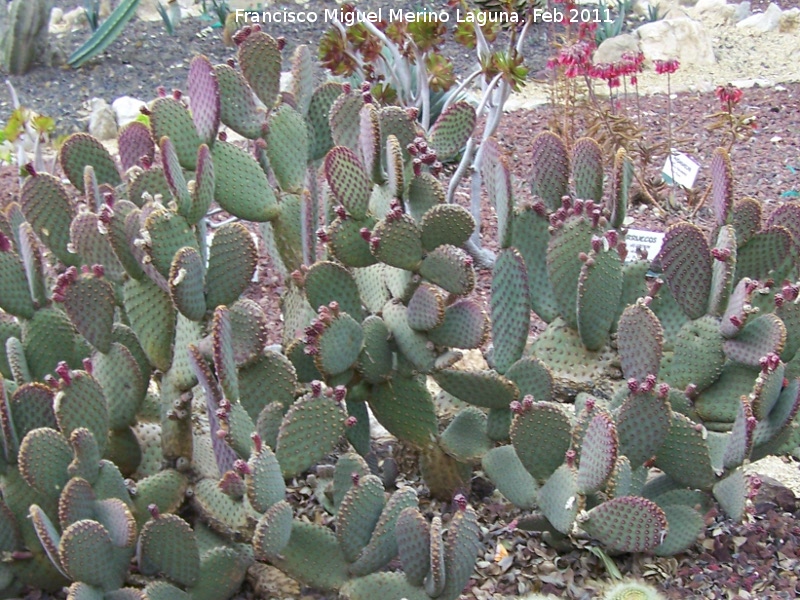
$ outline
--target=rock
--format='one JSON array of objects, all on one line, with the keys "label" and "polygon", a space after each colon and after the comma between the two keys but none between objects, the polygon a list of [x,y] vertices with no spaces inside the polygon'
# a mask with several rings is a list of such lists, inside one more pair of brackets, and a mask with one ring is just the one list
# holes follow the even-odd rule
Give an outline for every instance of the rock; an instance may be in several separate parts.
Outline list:
[{"label": "rock", "polygon": [[675,18],[645,24],[636,29],[636,34],[640,41],[639,47],[648,60],[665,60],[676,58],[684,65],[708,65],[716,62],[711,39],[701,23],[689,18]]},{"label": "rock", "polygon": [[593,61],[597,64],[618,62],[621,58],[623,53],[630,53],[636,55],[639,51],[639,41],[637,36],[633,34],[621,34],[621,35],[606,39],[599,46],[594,54]]},{"label": "rock", "polygon": [[751,15],[751,16],[737,23],[736,27],[764,33],[777,29],[781,20],[782,12],[780,8],[775,3],[770,3],[765,12]]},{"label": "rock", "polygon": [[718,11],[721,7],[726,5],[726,0],[699,0],[695,3],[694,8],[695,12],[699,14],[701,13]]},{"label": "rock", "polygon": [[800,8],[796,7],[782,12],[780,19],[778,29],[780,33],[785,33],[798,32],[800,29]]},{"label": "rock", "polygon": [[752,13],[751,8],[751,3],[746,0],[738,4],[735,8],[735,10],[731,18],[731,22],[737,23],[749,17]]},{"label": "rock", "polygon": [[118,126],[121,127],[135,120],[140,114],[141,107],[146,105],[146,102],[129,96],[125,96],[117,98],[113,101],[111,107],[115,115]]},{"label": "rock", "polygon": [[792,512],[796,509],[797,501],[796,497],[792,490],[790,489],[780,481],[766,475],[759,475],[761,485],[757,494],[753,501],[757,508],[761,508],[761,512],[765,512],[765,508],[770,508],[770,505],[775,506],[786,512]]},{"label": "rock", "polygon": [[105,100],[98,98],[93,98],[87,103],[90,110],[88,132],[99,140],[107,140],[116,138],[117,132],[117,125],[115,115],[113,109],[109,106]]},{"label": "rock", "polygon": [[724,23],[729,21],[732,17],[736,10],[735,6],[727,4],[725,0],[699,0],[694,9],[693,14],[705,21],[711,21],[717,23]]}]

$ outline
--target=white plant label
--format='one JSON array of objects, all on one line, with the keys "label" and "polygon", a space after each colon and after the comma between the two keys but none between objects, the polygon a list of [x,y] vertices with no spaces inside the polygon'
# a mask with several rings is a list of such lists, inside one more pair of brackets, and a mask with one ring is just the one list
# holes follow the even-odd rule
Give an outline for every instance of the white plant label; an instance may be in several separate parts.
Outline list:
[{"label": "white plant label", "polygon": [[629,229],[625,237],[627,251],[626,262],[631,262],[638,259],[637,248],[643,248],[647,250],[647,260],[653,260],[661,249],[664,237],[664,233],[644,230]]},{"label": "white plant label", "polygon": [[687,189],[691,189],[699,171],[699,164],[683,153],[673,149],[671,157],[668,157],[662,170],[662,176],[669,184],[673,181],[678,185]]}]

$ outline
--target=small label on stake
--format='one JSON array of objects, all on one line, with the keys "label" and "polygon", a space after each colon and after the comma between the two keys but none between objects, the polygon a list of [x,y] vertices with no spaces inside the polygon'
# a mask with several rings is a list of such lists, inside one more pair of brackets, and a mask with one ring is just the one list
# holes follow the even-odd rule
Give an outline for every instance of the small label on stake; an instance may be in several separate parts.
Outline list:
[{"label": "small label on stake", "polygon": [[653,260],[660,251],[664,237],[664,233],[643,230],[629,229],[625,237],[626,247],[628,251],[626,258],[626,262],[630,262],[638,260],[637,248],[643,248],[647,250],[647,260]]},{"label": "small label on stake", "polygon": [[692,188],[697,175],[699,171],[699,164],[683,153],[673,149],[670,157],[668,157],[662,170],[663,179],[668,183],[674,182],[681,187],[688,189]]}]

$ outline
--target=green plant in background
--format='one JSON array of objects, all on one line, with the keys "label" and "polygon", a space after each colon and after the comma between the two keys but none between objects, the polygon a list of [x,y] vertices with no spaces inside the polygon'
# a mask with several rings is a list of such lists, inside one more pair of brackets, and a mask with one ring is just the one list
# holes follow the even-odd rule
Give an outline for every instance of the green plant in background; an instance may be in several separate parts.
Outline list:
[{"label": "green plant in background", "polygon": [[45,170],[43,148],[50,136],[55,130],[55,123],[52,118],[38,114],[21,104],[16,91],[10,81],[5,80],[14,109],[3,129],[0,132],[0,140],[7,148],[5,155],[1,159],[9,163],[16,161],[21,170],[28,161],[28,152],[33,152],[33,165],[40,170]]},{"label": "green plant in background", "polygon": [[100,24],[100,0],[84,0],[84,13],[90,27],[93,32],[99,28]]},{"label": "green plant in background", "polygon": [[599,7],[601,18],[595,33],[595,39],[597,46],[607,39],[618,36],[624,31],[626,24],[626,20],[632,12],[633,4],[633,0],[624,0],[616,5],[616,15],[612,16],[612,12],[605,1],[601,1]]},{"label": "green plant in background", "polygon": [[69,57],[67,63],[74,68],[78,68],[105,50],[120,34],[135,13],[140,0],[122,0],[104,22],[93,32],[92,36]]},{"label": "green plant in background", "polygon": [[52,0],[14,0],[7,6],[3,6],[4,11],[8,7],[8,15],[4,27],[3,38],[0,42],[0,54],[3,70],[7,73],[14,75],[20,75],[26,73],[31,67],[36,59],[45,56],[48,51],[48,41],[49,23],[52,4]]},{"label": "green plant in background", "polygon": [[181,16],[181,8],[178,2],[174,0],[168,2],[166,8],[159,0],[156,5],[156,8],[169,35],[175,35],[175,27],[180,20]]}]

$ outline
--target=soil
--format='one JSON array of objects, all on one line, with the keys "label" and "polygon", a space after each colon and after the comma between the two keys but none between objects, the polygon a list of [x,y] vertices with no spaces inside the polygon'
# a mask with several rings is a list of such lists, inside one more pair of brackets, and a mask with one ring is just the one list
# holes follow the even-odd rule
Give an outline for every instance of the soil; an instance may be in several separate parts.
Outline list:
[{"label": "soil", "polygon": [[[627,115],[656,150],[643,172],[643,179],[657,179],[664,161],[667,136],[671,130],[672,146],[688,154],[702,166],[692,194],[677,189],[675,207],[668,209],[670,188],[653,191],[657,204],[644,200],[632,206],[633,227],[659,231],[696,211],[695,223],[709,225],[708,209],[696,206],[708,184],[708,164],[714,148],[727,142],[720,131],[708,131],[709,116],[720,109],[713,87],[735,79],[760,79],[766,72],[769,85],[757,84],[746,90],[738,112],[755,117],[756,126],[748,130],[749,138],[732,145],[731,154],[737,195],[758,198],[768,212],[781,202],[793,202],[800,193],[800,54],[787,64],[785,48],[799,39],[765,35],[739,44],[727,26],[714,29],[719,61],[710,72],[683,68],[672,78],[672,98],[663,93],[665,81],[650,73],[642,77],[638,102],[634,94],[616,99],[614,110]],[[669,598],[794,598],[800,595],[800,507],[788,483],[799,493],[795,460],[775,458],[769,473],[787,472],[778,483],[767,479],[745,524],[732,523],[712,510],[706,517],[707,531],[691,550],[678,557],[624,556],[613,558],[622,573],[651,581]],[[209,29],[209,21],[188,18],[179,24],[175,36],[169,36],[160,22],[133,21],[105,53],[78,71],[59,66],[39,67],[23,77],[10,78],[25,105],[56,119],[59,134],[86,129],[76,110],[88,99],[99,96],[109,102],[123,94],[149,100],[159,85],[170,89],[183,87],[192,55],[202,53],[219,63],[234,55],[223,43],[218,29]],[[511,522],[519,514],[499,499],[488,482],[478,476],[473,484],[472,501],[480,510],[486,550],[464,599],[484,600],[539,590],[567,598],[594,598],[609,578],[601,560],[584,545],[570,550],[557,550],[542,541],[541,536],[515,530]],[[516,107],[540,105],[507,113],[496,136],[509,156],[518,201],[529,197],[530,141],[539,132],[563,121],[563,109],[547,106],[543,87],[532,84],[511,102]],[[270,343],[280,342],[279,297],[283,286],[266,257],[261,263],[261,279],[249,292],[274,318]],[[541,30],[530,36],[525,58],[531,74],[541,74],[550,51]],[[299,42],[313,45],[323,31],[318,27],[268,31],[286,37],[286,57]],[[0,168],[0,207],[15,199],[18,187],[15,167]],[[472,54],[450,41],[445,51],[455,61],[457,73],[466,74],[473,66]],[[482,232],[485,245],[495,249],[496,223],[492,208],[484,206]],[[71,53],[89,34],[85,31],[56,39],[65,56]],[[319,598],[323,595],[283,583],[277,597]],[[579,110],[571,127],[571,135],[581,136],[590,121],[589,111]],[[481,272],[476,293],[486,300],[489,289],[489,273]],[[311,0],[304,10],[321,10],[337,6],[333,1]],[[255,581],[243,589],[242,598],[262,598]],[[458,202],[468,203],[469,189],[464,183],[457,193]],[[10,111],[7,102],[0,104],[0,119],[5,119]],[[766,9],[766,0],[753,0],[753,10]],[[69,10],[76,1],[55,1],[56,5]],[[425,492],[418,478],[404,481]],[[421,0],[415,6],[439,6],[431,0]],[[793,0],[779,0],[782,9],[794,5]]]}]

